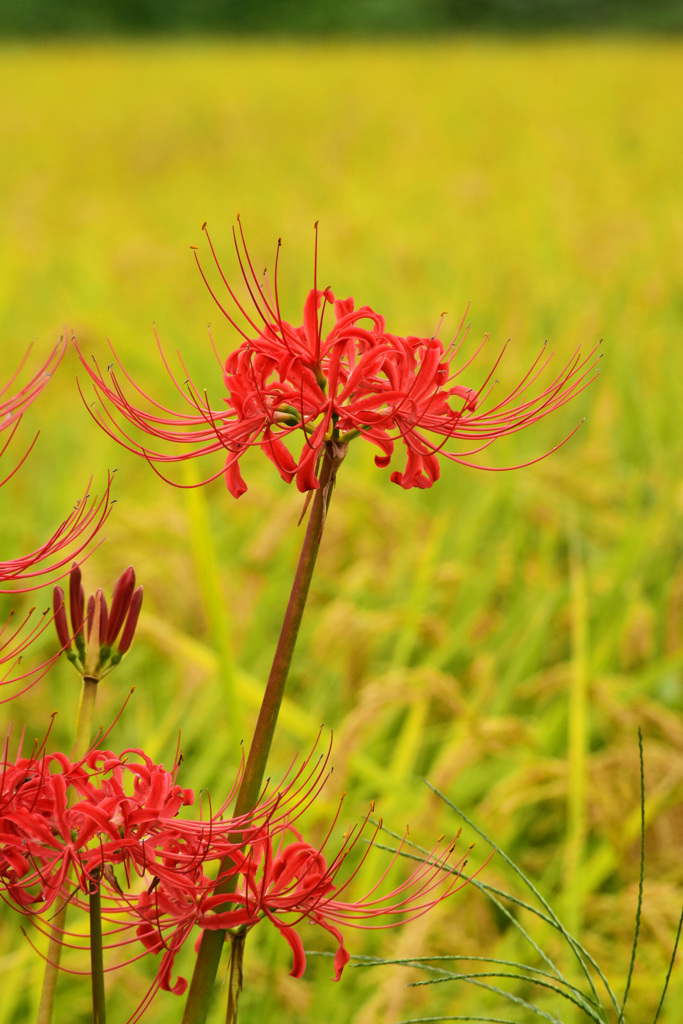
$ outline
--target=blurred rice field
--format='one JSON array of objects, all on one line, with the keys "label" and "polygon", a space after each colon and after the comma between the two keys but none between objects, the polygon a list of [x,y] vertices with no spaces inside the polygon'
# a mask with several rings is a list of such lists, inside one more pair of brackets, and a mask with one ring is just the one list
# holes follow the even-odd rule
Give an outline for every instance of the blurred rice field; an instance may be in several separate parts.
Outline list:
[{"label": "blurred rice field", "polygon": [[[178,348],[196,385],[218,405],[222,385],[205,327],[209,322],[221,354],[237,343],[196,273],[190,244],[208,259],[200,224],[206,219],[228,272],[236,276],[230,229],[239,211],[256,265],[272,268],[279,236],[282,314],[297,323],[312,279],[313,223],[320,220],[319,281],[384,313],[391,332],[430,335],[446,309],[445,338],[469,305],[472,344],[489,333],[473,387],[511,338],[498,374],[503,384],[516,383],[547,338],[558,362],[604,338],[603,373],[574,405],[490,451],[494,467],[534,460],[586,417],[580,431],[550,459],[514,473],[482,473],[448,464],[432,491],[402,492],[359,446],[352,446],[335,494],[273,758],[273,776],[313,742],[321,722],[334,731],[334,775],[309,823],[320,835],[345,790],[339,835],[375,802],[387,826],[425,846],[461,821],[422,781],[427,778],[521,866],[601,966],[620,998],[626,982],[637,903],[640,834],[638,728],[644,733],[646,877],[639,946],[625,1021],[653,1022],[683,901],[683,531],[683,43],[632,39],[508,41],[462,37],[431,42],[279,43],[222,40],[156,44],[3,45],[0,51],[0,368],[3,382],[32,340],[35,366],[66,329],[104,365],[111,360],[107,338],[143,388],[159,399],[172,395],[154,343],[153,321],[170,357]],[[98,430],[78,396],[76,355],[70,351],[48,389],[26,415],[3,465],[42,432],[29,461],[2,491],[2,558],[31,549],[63,517],[88,484],[101,494],[107,470],[116,468],[115,503],[103,543],[84,568],[86,586],[107,588],[130,561],[147,591],[139,638],[127,662],[100,687],[100,720],[109,724],[135,686],[110,740],[171,763],[181,731],[183,784],[222,794],[256,713],[300,543],[301,499],[257,452],[243,462],[249,492],[235,503],[220,481],[195,493],[170,488]],[[410,988],[424,973],[403,967],[350,967],[334,986],[329,959],[312,957],[304,980],[288,978],[290,950],[264,924],[248,942],[242,1020],[376,1024],[486,1014],[524,1023],[541,1018],[463,981]],[[538,958],[481,893],[469,887],[432,914],[395,933],[348,933],[351,952],[392,958],[434,955],[497,956],[538,966]],[[5,725],[41,738],[54,710],[53,750],[70,747],[78,690],[76,673],[61,661],[47,681],[1,710]],[[0,1023],[34,1021],[42,964],[8,912],[0,924]],[[141,998],[157,965],[151,961],[109,977],[111,1020],[124,1021]],[[88,1021],[88,992],[76,976],[63,977],[54,1020]],[[529,920],[529,932],[575,982],[579,980],[563,941]],[[551,994],[524,985],[516,991],[567,1024],[585,1018]],[[683,969],[674,970],[660,1024],[683,1020]],[[481,879],[525,895],[500,856],[493,856]],[[160,993],[145,1020],[178,1021],[182,1001]],[[470,867],[487,858],[487,845],[466,826],[461,847],[476,839]],[[330,949],[311,931],[306,948]],[[53,649],[46,633],[34,657]]]}]

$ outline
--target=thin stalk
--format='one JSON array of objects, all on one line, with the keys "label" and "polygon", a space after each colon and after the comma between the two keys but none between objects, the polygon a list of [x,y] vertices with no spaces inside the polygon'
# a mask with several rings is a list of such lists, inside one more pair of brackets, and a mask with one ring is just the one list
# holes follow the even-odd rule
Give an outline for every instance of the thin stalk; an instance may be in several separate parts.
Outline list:
[{"label": "thin stalk", "polygon": [[640,932],[643,898],[645,858],[645,788],[643,742],[642,731],[639,727],[638,733],[639,749],[640,775],[640,868],[638,895],[632,952],[627,976],[625,989],[617,1024],[621,1024],[624,1020],[624,1013],[629,993],[634,970]]},{"label": "thin stalk", "polygon": [[101,900],[99,879],[94,879],[92,883],[89,898],[90,924],[90,948],[93,1018],[93,1024],[106,1024],[102,933],[101,910]]},{"label": "thin stalk", "polygon": [[[260,794],[271,745],[316,561],[337,470],[346,455],[347,445],[330,440],[325,447],[319,479],[320,487],[315,493],[304,540],[281,631],[253,737],[234,811],[236,816],[248,813],[256,804]],[[226,934],[225,930],[206,929],[202,938],[181,1024],[202,1024],[206,1021],[221,954]],[[216,888],[216,892],[228,894],[237,882],[233,875]],[[220,873],[227,872],[234,866],[228,857],[220,866]]]},{"label": "thin stalk", "polygon": [[75,760],[82,758],[87,752],[90,746],[92,735],[92,727],[99,680],[96,676],[83,675],[83,685],[77,719],[75,754]]},{"label": "thin stalk", "polygon": [[[67,909],[66,902],[54,917],[50,933],[43,983],[36,1024],[50,1024],[52,1016],[57,979],[62,949],[61,937],[64,931]],[[98,684],[98,680],[95,676],[83,675],[83,684],[77,717],[75,750],[74,759],[77,760],[85,755],[91,743],[92,727]]]},{"label": "thin stalk", "polygon": [[61,943],[58,938],[62,934],[65,922],[67,904],[65,903],[59,910],[53,919],[48,947],[46,963],[36,1024],[50,1024],[52,1013],[61,953]]},{"label": "thin stalk", "polygon": [[337,470],[346,455],[347,446],[332,442],[327,442],[320,477],[320,487],[315,493],[309,520],[289,600],[249,753],[234,812],[236,816],[246,813],[256,805],[259,797],[272,741],[314,569]]},{"label": "thin stalk", "polygon": [[246,939],[246,931],[241,931],[231,937],[231,948],[228,987],[228,1001],[226,1017],[226,1024],[236,1024],[239,996],[243,986],[243,962],[244,946]]}]

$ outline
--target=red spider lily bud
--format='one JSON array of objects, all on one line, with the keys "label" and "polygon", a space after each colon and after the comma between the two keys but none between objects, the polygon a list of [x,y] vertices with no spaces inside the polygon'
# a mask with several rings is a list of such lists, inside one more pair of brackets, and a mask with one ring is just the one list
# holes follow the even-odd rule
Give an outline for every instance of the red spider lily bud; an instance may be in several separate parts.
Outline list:
[{"label": "red spider lily bud", "polygon": [[[53,603],[54,621],[60,645],[68,660],[78,667],[79,663],[80,647],[78,653],[73,649],[72,642],[73,638],[69,631],[65,607],[64,592],[60,586],[55,586],[53,594]],[[78,639],[85,652],[82,635]]]},{"label": "red spider lily bud", "polygon": [[122,626],[130,605],[135,585],[135,574],[133,566],[129,566],[121,575],[116,582],[112,599],[111,611],[106,632],[103,634],[108,645],[113,644]]},{"label": "red spider lily bud", "polygon": [[55,586],[53,594],[53,606],[55,626],[59,641],[63,649],[68,649],[71,645],[71,639],[68,626],[64,602],[64,590],[59,586]]},{"label": "red spider lily bud", "polygon": [[100,611],[99,620],[99,626],[98,635],[101,643],[103,643],[107,633],[109,616],[107,603],[102,590],[98,589],[96,596],[96,601],[99,600]]},{"label": "red spider lily bud", "polygon": [[85,594],[81,579],[81,569],[75,562],[70,573],[69,586],[70,616],[73,634],[76,647],[80,661],[84,663],[86,650],[83,628],[85,616]]},{"label": "red spider lily bud", "polygon": [[139,586],[134,592],[131,599],[127,618],[119,644],[117,645],[119,654],[122,655],[127,652],[132,642],[136,628],[143,600],[143,586]]},{"label": "red spider lily bud", "polygon": [[[115,585],[110,612],[102,588],[89,597],[84,616],[85,598],[79,566],[73,565],[70,582],[71,624],[73,633],[69,633],[64,606],[64,592],[56,586],[54,596],[54,612],[59,639],[69,658],[82,676],[98,681],[108,674],[120,661],[132,643],[142,603],[142,585],[135,590],[135,572],[131,565],[119,577]],[[116,644],[116,638],[123,624],[123,631],[120,644]]]},{"label": "red spider lily bud", "polygon": [[102,677],[104,665],[108,656],[108,650],[104,650],[100,639],[106,626],[108,616],[106,603],[102,590],[98,589],[95,595],[90,597],[88,603],[87,630],[87,643],[85,660],[83,666],[84,675],[97,679]]},{"label": "red spider lily bud", "polygon": [[95,608],[95,596],[91,595],[88,599],[86,621],[86,636],[89,643],[94,620]]},{"label": "red spider lily bud", "polygon": [[82,625],[84,620],[85,604],[85,596],[84,589],[81,582],[81,571],[79,566],[74,564],[70,573],[69,585],[70,603],[70,615],[72,627],[75,633],[82,633]]},{"label": "red spider lily bud", "polygon": [[106,600],[100,587],[95,595],[91,595],[88,600],[87,613],[87,621],[86,634],[88,643],[90,643],[92,638],[95,643],[105,642],[103,639],[106,634],[108,622],[108,610]]}]

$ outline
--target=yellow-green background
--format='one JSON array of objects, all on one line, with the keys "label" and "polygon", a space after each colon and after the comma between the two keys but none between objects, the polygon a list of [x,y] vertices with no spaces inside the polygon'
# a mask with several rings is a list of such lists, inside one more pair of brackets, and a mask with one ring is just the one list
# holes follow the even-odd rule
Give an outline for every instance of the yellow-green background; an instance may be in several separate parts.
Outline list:
[{"label": "yellow-green background", "polygon": [[[0,51],[0,359],[4,380],[32,339],[34,366],[64,330],[75,332],[84,351],[108,364],[107,337],[146,391],[172,398],[153,342],[153,320],[169,354],[179,348],[197,386],[220,404],[221,381],[205,330],[209,321],[222,354],[236,342],[202,285],[189,246],[208,259],[200,228],[205,219],[232,275],[231,224],[240,212],[256,266],[273,266],[276,239],[282,237],[280,284],[283,314],[297,323],[312,279],[313,222],[320,220],[320,280],[383,313],[392,332],[430,334],[446,309],[445,338],[470,303],[471,338],[491,337],[476,367],[475,386],[508,338],[512,341],[497,376],[513,385],[547,338],[558,362],[604,338],[603,375],[572,407],[489,452],[494,466],[536,458],[586,416],[580,432],[550,460],[512,474],[485,474],[449,465],[432,491],[403,493],[354,445],[340,475],[274,758],[274,770],[309,745],[321,721],[335,730],[334,777],[310,824],[315,834],[346,789],[342,826],[358,819],[373,798],[388,825],[427,844],[459,823],[420,781],[426,775],[520,863],[599,961],[621,995],[630,953],[639,870],[638,726],[644,734],[647,805],[645,907],[627,1021],[653,1020],[681,906],[682,657],[683,577],[681,441],[683,289],[683,49],[678,42],[627,40],[483,40],[468,37],[429,42],[5,44]],[[112,745],[141,745],[170,764],[182,729],[184,783],[219,795],[236,763],[267,669],[301,533],[295,528],[302,501],[255,452],[242,469],[251,489],[237,504],[219,482],[189,499],[109,441],[90,420],[74,385],[77,361],[72,351],[28,414],[4,464],[40,429],[38,447],[2,495],[2,557],[30,549],[65,515],[92,475],[101,493],[107,468],[118,468],[105,542],[84,568],[87,588],[108,587],[131,560],[147,593],[135,652],[101,687],[101,721],[112,720],[132,684],[137,688],[112,736]],[[347,970],[339,987],[329,983],[330,962],[312,959],[305,981],[287,978],[289,950],[264,924],[249,946],[243,1020],[392,1022],[468,1013],[531,1019],[463,983],[406,990],[406,969]],[[410,955],[432,952],[534,959],[478,893],[469,891],[383,944],[349,931],[350,951]],[[2,714],[42,736],[51,710],[60,710],[51,743],[69,746],[77,694],[77,676],[61,662],[50,678]],[[0,933],[5,976],[0,1021],[31,1021],[41,964],[8,915]],[[136,972],[130,1001],[111,974],[111,1018],[125,1020],[154,970],[152,962]],[[66,978],[56,1019],[88,1020],[87,989]],[[681,1020],[683,985],[677,972],[661,1022]],[[178,1020],[181,1002],[161,994],[147,1019]],[[485,870],[485,880],[519,888],[498,856]],[[523,993],[572,1022],[571,1008],[527,988]],[[533,934],[571,972],[560,942]]]}]

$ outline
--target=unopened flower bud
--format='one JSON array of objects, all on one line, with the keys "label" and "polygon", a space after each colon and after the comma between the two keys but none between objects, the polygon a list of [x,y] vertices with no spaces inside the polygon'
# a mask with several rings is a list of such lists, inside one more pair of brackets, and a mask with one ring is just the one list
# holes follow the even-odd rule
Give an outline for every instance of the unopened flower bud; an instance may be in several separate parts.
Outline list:
[{"label": "unopened flower bud", "polygon": [[64,601],[64,592],[61,586],[55,586],[53,594],[53,606],[55,626],[59,641],[63,649],[68,649],[71,645],[71,639],[68,626]]},{"label": "unopened flower bud", "polygon": [[102,663],[101,650],[101,623],[104,616],[106,622],[107,614],[106,603],[101,589],[98,589],[97,593],[89,598],[88,603],[87,630],[87,643],[85,660],[83,667],[84,675],[97,679],[101,678]]},{"label": "unopened flower bud", "polygon": [[98,589],[96,596],[96,600],[99,599],[100,610],[99,623],[99,630],[98,635],[101,644],[104,643],[107,635],[109,616],[107,603],[102,590]]},{"label": "unopened flower bud", "polygon": [[[79,568],[74,564],[71,572],[70,585],[70,601],[72,618],[70,634],[64,606],[64,592],[59,586],[55,588],[53,601],[55,622],[60,642],[68,657],[82,676],[98,681],[106,675],[120,662],[132,643],[142,603],[142,585],[135,590],[135,571],[130,565],[119,577],[115,585],[110,612],[102,588],[89,597],[85,608],[85,597]],[[120,643],[116,645],[116,637],[124,626]]]},{"label": "unopened flower bud", "polygon": [[95,614],[95,596],[91,595],[88,599],[86,621],[86,637],[89,644],[92,631]]},{"label": "unopened flower bud", "polygon": [[70,603],[70,615],[72,627],[76,634],[81,633],[85,615],[85,596],[84,589],[81,582],[81,571],[79,566],[74,563],[70,575],[69,583]]},{"label": "unopened flower bud", "polygon": [[129,566],[118,579],[115,585],[112,600],[111,611],[106,632],[102,634],[107,644],[112,645],[115,641],[129,609],[135,585],[135,574],[133,566]]},{"label": "unopened flower bud", "polygon": [[123,655],[130,648],[136,628],[143,599],[143,587],[141,584],[134,592],[132,596],[126,621],[118,648],[119,654]]}]

